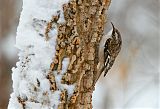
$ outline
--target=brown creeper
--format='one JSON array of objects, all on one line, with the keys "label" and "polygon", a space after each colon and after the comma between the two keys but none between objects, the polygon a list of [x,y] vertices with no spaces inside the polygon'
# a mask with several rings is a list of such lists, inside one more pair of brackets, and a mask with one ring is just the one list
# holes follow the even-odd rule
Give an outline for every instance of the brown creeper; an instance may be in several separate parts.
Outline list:
[{"label": "brown creeper", "polygon": [[[111,22],[113,30],[111,31],[112,32],[102,37],[102,41],[101,42],[103,43],[100,43],[99,56],[99,71],[96,81],[97,81],[102,73],[103,71],[104,73],[104,75],[105,77],[108,71],[109,70],[110,70],[113,64],[121,49],[122,41],[120,31],[119,33],[118,29],[115,28],[112,22]],[[105,43],[103,42],[104,38],[106,38],[107,37],[111,37],[107,39]],[[101,47],[102,44],[104,48]]]},{"label": "brown creeper", "polygon": [[121,34],[120,33],[114,26],[112,22],[111,22],[113,29],[112,33],[111,38],[108,38],[105,43],[104,50],[104,68],[103,66],[102,71],[104,71],[104,75],[105,77],[108,71],[109,70],[110,70],[113,64],[121,49],[122,42],[121,38]]}]

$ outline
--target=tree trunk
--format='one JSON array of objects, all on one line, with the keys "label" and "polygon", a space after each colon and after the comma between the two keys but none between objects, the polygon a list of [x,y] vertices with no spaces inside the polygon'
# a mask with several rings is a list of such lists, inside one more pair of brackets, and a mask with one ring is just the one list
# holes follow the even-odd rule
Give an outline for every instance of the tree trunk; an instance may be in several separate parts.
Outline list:
[{"label": "tree trunk", "polygon": [[[59,109],[92,109],[92,94],[94,90],[97,72],[97,66],[99,61],[98,57],[98,53],[99,43],[103,34],[104,29],[104,25],[106,21],[105,14],[105,10],[109,8],[110,0],[71,0],[67,3],[63,3],[63,11],[56,5],[61,2],[56,1],[57,3],[52,3],[48,0],[44,1],[41,1],[47,4],[43,4],[36,0],[34,2],[37,6],[34,7],[36,11],[28,9],[27,4],[33,0],[23,0],[23,9],[19,26],[18,28],[16,45],[20,50],[20,62],[17,63],[17,68],[14,68],[12,77],[13,79],[13,90],[8,108],[13,109],[23,108],[24,109],[34,108],[39,109],[43,108],[52,109],[58,108]],[[24,16],[27,16],[28,22],[22,21],[25,19]],[[49,10],[50,7],[56,8],[53,10]],[[51,11],[56,12],[51,14],[50,13]],[[24,42],[25,39],[29,42]],[[31,11],[29,14],[25,13]],[[63,1],[68,1],[66,0],[60,0]],[[38,4],[39,6],[37,10],[37,8]],[[50,1],[55,2],[54,0]]]}]

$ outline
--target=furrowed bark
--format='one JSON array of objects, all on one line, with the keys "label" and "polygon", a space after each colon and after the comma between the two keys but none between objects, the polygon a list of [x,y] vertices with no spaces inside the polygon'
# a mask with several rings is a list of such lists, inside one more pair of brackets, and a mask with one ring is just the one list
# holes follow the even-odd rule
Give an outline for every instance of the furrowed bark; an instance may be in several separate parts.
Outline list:
[{"label": "furrowed bark", "polygon": [[[110,0],[106,1],[100,0],[73,0],[68,3],[69,4],[64,4],[63,9],[66,22],[66,24],[59,24],[59,32],[57,42],[58,42],[57,49],[57,54],[55,60],[55,62],[53,62],[53,66],[55,66],[51,69],[54,69],[57,64],[58,64],[57,71],[60,71],[62,65],[61,63],[63,59],[65,56],[70,58],[70,62],[67,71],[63,77],[62,82],[62,83],[70,85],[71,84],[76,84],[76,89],[75,87],[74,93],[68,101],[67,98],[67,92],[65,91],[61,93],[62,97],[62,102],[59,106],[59,109],[91,109],[92,107],[92,94],[94,90],[95,82],[94,82],[96,77],[98,61],[98,49],[100,40],[103,34],[104,29],[104,25],[106,21],[105,12],[108,7],[110,3]],[[63,43],[64,45],[65,46],[61,47]]]},{"label": "furrowed bark", "polygon": [[[21,41],[17,41],[20,51],[20,61],[17,65],[17,68],[13,69],[13,87],[14,91],[11,97],[9,108],[13,109],[17,109],[19,106],[23,109],[33,108],[42,108],[75,109],[92,109],[92,94],[94,90],[96,78],[98,71],[97,66],[99,61],[98,57],[98,53],[99,43],[103,35],[104,27],[106,20],[106,11],[108,8],[111,1],[109,0],[70,0],[69,2],[63,5],[63,12],[59,11],[59,10],[48,18],[44,12],[42,15],[45,15],[41,18],[35,18],[39,16],[39,12],[35,12],[31,10],[31,15],[28,15],[28,18],[33,17],[28,22],[32,22],[30,26],[27,22],[22,22],[22,26],[26,27],[30,33],[31,36],[26,36],[26,31],[20,28],[18,33],[22,32],[22,36],[24,37],[19,40],[23,40],[35,35],[37,36],[28,40],[32,42],[27,42],[27,44],[21,43]],[[50,60],[51,58],[43,57],[44,52],[45,56],[49,56],[45,53],[49,50],[54,50],[52,60],[47,64],[42,61]],[[39,9],[45,12],[43,9],[50,11],[48,7],[47,8],[49,1],[42,1],[47,3],[43,5],[37,0],[40,5]],[[68,66],[62,63],[67,60],[65,59],[69,59],[69,63]],[[74,86],[74,90],[72,95],[69,90]],[[61,22],[62,15],[64,15],[65,22]],[[31,40],[37,40],[43,43],[35,42]],[[67,66],[67,69],[64,73],[64,66]],[[55,47],[54,45],[52,41],[56,42]],[[45,58],[43,60],[38,57],[41,57]],[[46,45],[41,47],[41,43],[42,44]],[[21,87],[22,88],[26,89],[21,91]],[[24,10],[28,12],[28,9]],[[51,66],[48,68],[48,64]],[[28,2],[24,0],[27,4]],[[37,16],[33,14],[34,12]],[[34,29],[30,29],[30,27]],[[52,18],[49,20],[47,19]],[[56,4],[53,5],[56,6]],[[20,36],[17,37],[20,38]],[[34,64],[34,66],[31,65]]]}]

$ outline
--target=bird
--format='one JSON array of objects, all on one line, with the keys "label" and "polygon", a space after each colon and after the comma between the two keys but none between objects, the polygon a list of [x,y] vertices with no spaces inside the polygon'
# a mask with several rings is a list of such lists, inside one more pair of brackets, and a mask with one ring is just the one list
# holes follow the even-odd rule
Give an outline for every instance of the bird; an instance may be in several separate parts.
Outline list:
[{"label": "bird", "polygon": [[118,29],[116,28],[115,27],[111,21],[112,29],[112,30],[106,34],[107,35],[102,36],[102,38],[100,42],[99,51],[98,55],[99,59],[98,68],[97,66],[98,70],[98,76],[95,77],[97,78],[96,81],[97,81],[101,75],[103,71],[104,73],[104,77],[105,77],[109,70],[110,70],[114,63],[116,58],[121,50],[122,42],[121,35]]}]

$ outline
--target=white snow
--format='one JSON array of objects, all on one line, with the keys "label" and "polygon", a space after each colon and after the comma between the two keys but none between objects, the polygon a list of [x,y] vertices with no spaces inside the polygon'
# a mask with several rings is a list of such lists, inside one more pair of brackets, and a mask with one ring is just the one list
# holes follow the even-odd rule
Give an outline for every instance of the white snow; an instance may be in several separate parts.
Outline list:
[{"label": "white snow", "polygon": [[19,103],[17,99],[14,99],[17,97],[14,92],[13,94],[12,92],[10,102],[8,106],[8,109],[23,109],[22,105]]},{"label": "white snow", "polygon": [[[16,45],[15,45],[19,50],[19,62],[16,63],[16,68],[12,68],[12,72],[13,72],[12,76],[13,84],[13,92],[11,96],[9,104],[8,109],[22,109],[22,105],[18,102],[17,96],[18,98],[19,96],[23,99],[27,98],[26,104],[25,108],[28,109],[55,109],[57,108],[59,103],[60,103],[60,95],[61,91],[65,89],[68,91],[70,97],[71,96],[74,90],[74,85],[70,85],[62,84],[61,83],[62,74],[64,74],[66,72],[69,61],[69,59],[65,57],[62,63],[63,64],[62,69],[62,73],[58,74],[55,70],[54,72],[56,79],[57,85],[58,85],[60,89],[59,91],[51,92],[50,89],[50,84],[48,79],[46,79],[46,76],[49,71],[50,65],[54,57],[55,53],[55,49],[57,34],[57,28],[55,24],[54,27],[49,33],[50,38],[47,42],[44,36],[47,23],[45,23],[50,21],[53,15],[57,15],[57,11],[60,11],[60,18],[58,22],[61,23],[65,22],[64,17],[62,10],[62,5],[70,1],[68,0],[58,0],[60,1],[54,0],[23,0],[23,9],[21,13],[19,25],[17,29]],[[37,81],[39,81],[40,82],[39,87]],[[29,100],[33,99],[36,101],[31,101]],[[37,88],[37,91],[35,91],[35,88]],[[46,95],[43,94],[46,93]]]}]

